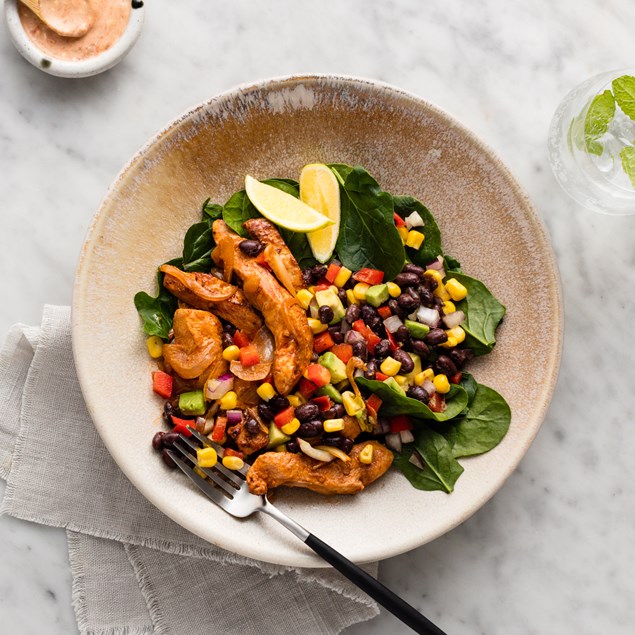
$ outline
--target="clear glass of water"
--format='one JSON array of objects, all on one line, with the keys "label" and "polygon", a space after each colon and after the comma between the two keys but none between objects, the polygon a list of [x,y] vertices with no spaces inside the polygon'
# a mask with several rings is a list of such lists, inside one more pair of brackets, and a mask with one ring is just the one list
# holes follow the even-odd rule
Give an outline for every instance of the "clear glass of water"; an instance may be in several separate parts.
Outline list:
[{"label": "clear glass of water", "polygon": [[601,213],[619,215],[635,214],[635,69],[623,69],[608,72],[592,77],[572,90],[559,105],[551,122],[548,141],[549,158],[554,175],[564,190],[578,202],[588,208]]}]

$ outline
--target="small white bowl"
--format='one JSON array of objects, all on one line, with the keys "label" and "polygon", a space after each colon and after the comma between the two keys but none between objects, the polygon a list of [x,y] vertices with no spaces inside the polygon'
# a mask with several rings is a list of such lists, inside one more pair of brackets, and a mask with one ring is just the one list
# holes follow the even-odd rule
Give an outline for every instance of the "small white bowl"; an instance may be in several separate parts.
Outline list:
[{"label": "small white bowl", "polygon": [[24,29],[18,13],[18,0],[6,0],[4,4],[4,14],[11,38],[16,48],[24,58],[28,60],[32,65],[49,74],[61,77],[72,78],[86,77],[98,74],[111,68],[124,58],[136,42],[141,32],[145,11],[144,4],[134,2],[126,30],[113,46],[96,56],[77,61],[65,60],[54,58],[37,47],[29,37]]}]

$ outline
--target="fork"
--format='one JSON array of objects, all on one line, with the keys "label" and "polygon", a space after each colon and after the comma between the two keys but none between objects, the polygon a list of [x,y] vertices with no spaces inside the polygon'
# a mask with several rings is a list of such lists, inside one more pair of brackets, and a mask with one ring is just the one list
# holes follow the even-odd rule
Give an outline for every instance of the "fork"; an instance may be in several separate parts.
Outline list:
[{"label": "fork", "polygon": [[[276,520],[347,578],[413,630],[423,635],[444,635],[446,634],[409,604],[344,556],[304,528],[273,505],[266,497],[252,494],[249,490],[245,478],[249,468],[246,464],[239,470],[229,470],[219,462],[212,468],[201,468],[197,462],[196,451],[201,448],[190,439],[181,433],[179,440],[167,449],[167,454],[188,478],[211,500],[228,513],[239,518],[245,518],[256,512],[263,512]],[[190,427],[191,434],[205,447],[213,447],[221,458],[224,454],[223,448]],[[199,473],[195,472],[183,459],[194,465]],[[202,472],[207,478],[199,476]]]}]

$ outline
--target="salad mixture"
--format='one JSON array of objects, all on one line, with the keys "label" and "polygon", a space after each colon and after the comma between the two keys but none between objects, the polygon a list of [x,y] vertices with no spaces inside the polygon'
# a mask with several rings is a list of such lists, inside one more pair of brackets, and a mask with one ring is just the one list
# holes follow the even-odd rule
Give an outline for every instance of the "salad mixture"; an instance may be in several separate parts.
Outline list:
[{"label": "salad mixture", "polygon": [[159,362],[153,374],[153,391],[165,400],[163,416],[170,431],[156,433],[151,443],[169,467],[176,467],[166,449],[194,430],[210,441],[198,449],[196,469],[212,467],[220,460],[227,469],[241,469],[248,463],[247,482],[252,493],[262,494],[281,485],[303,487],[322,493],[356,494],[394,465],[418,489],[451,492],[464,469],[457,459],[487,452],[503,440],[512,416],[504,397],[478,382],[465,369],[472,358],[492,352],[505,309],[481,281],[462,272],[459,261],[443,253],[440,230],[429,210],[416,198],[386,193],[365,169],[341,164],[313,164],[304,167],[299,182],[289,179],[256,180],[247,175],[244,188],[222,205],[204,202],[201,220],[186,232],[182,256],[159,266],[157,297],[139,291],[134,303],[142,319],[150,356]]}]

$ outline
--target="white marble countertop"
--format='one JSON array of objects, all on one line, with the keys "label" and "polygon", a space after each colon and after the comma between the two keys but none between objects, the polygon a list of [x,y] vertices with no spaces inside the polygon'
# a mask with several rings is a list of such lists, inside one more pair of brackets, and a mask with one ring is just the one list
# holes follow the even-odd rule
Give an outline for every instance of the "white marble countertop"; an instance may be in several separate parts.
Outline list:
[{"label": "white marble countertop", "polygon": [[[3,30],[0,46],[0,262],[4,288],[0,311],[0,337],[15,322],[39,323],[43,303],[69,304],[76,260],[88,223],[104,192],[125,161],[148,136],[190,106],[240,82],[299,72],[331,72],[381,79],[420,95],[451,112],[490,144],[517,175],[547,223],[561,270],[566,308],[564,352],[559,384],[543,429],[521,465],[501,491],[472,518],[440,540],[381,564],[381,579],[453,635],[575,634],[592,633],[629,634],[633,632],[635,495],[635,435],[632,394],[635,347],[628,334],[635,306],[631,293],[635,287],[635,217],[618,218],[596,215],[579,208],[558,188],[547,162],[546,139],[549,120],[563,94],[583,79],[604,70],[632,65],[635,54],[635,4],[630,0],[557,0],[460,2],[407,0],[376,3],[354,0],[344,3],[265,0],[193,0],[186,4],[157,0],[148,4],[143,36],[129,57],[111,72],[85,80],[63,80],[47,76],[21,59]],[[64,532],[5,518],[0,518],[0,631],[16,635],[42,632],[54,635],[76,632]],[[387,614],[346,631],[352,634],[404,633]],[[536,310],[536,326],[549,319]]]}]

